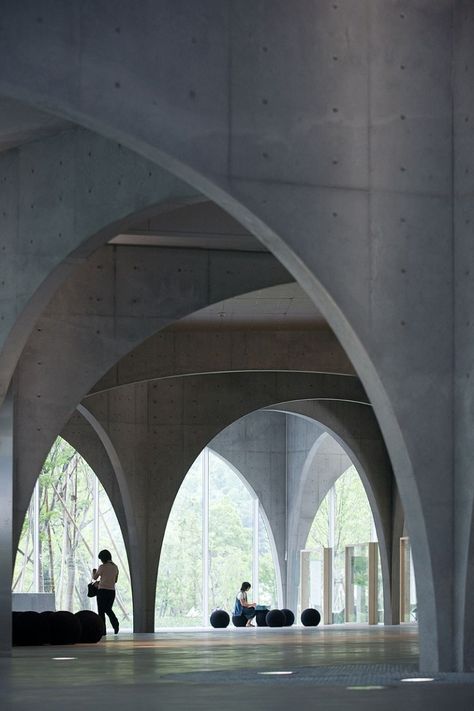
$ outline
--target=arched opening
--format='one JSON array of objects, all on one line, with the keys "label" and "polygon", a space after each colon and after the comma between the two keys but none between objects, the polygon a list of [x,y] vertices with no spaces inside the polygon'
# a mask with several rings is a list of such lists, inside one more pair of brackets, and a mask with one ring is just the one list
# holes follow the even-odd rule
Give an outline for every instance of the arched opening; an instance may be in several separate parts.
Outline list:
[{"label": "arched opening", "polygon": [[273,540],[266,516],[257,497],[242,475],[222,457],[209,448],[205,448],[194,462],[185,477],[176,497],[168,520],[160,558],[155,605],[155,626],[160,627],[172,627],[207,626],[212,609],[221,608],[231,612],[236,594],[242,581],[251,579],[255,595],[263,605],[276,606],[280,587]]},{"label": "arched opening", "polygon": [[108,548],[120,570],[115,607],[123,629],[132,628],[132,599],[129,567],[121,529],[109,498],[95,473],[77,451],[63,439],[58,437],[48,455],[36,484],[24,521],[16,556],[12,586],[12,594],[27,594],[33,597],[46,593],[54,596],[55,609],[75,612],[82,609],[96,609],[96,601],[87,597],[87,585],[91,578],[91,569],[98,564],[97,554],[103,548]]},{"label": "arched opening", "polygon": [[[310,571],[311,579],[310,588],[313,595],[318,593],[318,581],[321,581],[321,599],[324,605],[330,604],[331,610],[330,623],[356,622],[369,623],[369,543],[377,543],[377,537],[374,520],[364,487],[355,467],[351,465],[333,484],[321,503],[312,524],[306,544],[306,551],[311,553]],[[380,564],[377,560],[377,622],[383,622],[383,601]],[[313,579],[319,570],[322,570],[315,580]],[[321,561],[320,566],[312,561]],[[330,570],[323,570],[329,564]]]},{"label": "arched opening", "polygon": [[[312,523],[302,555],[300,596],[302,606],[310,605],[322,608],[326,624],[352,623],[373,624],[383,623],[384,618],[383,585],[376,526],[365,488],[355,466],[351,464],[334,482],[322,501]],[[400,572],[401,622],[411,622],[416,620],[416,589],[408,539],[404,536],[400,541]]]}]

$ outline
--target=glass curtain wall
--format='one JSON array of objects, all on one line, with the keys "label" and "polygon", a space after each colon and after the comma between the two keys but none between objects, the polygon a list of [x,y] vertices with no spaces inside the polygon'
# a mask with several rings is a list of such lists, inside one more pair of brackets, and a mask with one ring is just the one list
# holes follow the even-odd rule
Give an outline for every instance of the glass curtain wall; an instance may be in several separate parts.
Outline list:
[{"label": "glass curtain wall", "polygon": [[232,467],[207,447],[190,468],[177,495],[167,525],[159,566],[155,612],[156,627],[208,626],[211,611],[218,608],[232,612],[236,595],[243,580],[252,582],[252,598],[258,598],[259,603],[276,606],[277,601],[275,568],[270,540],[258,499]]},{"label": "glass curtain wall", "polygon": [[91,468],[69,444],[59,437],[49,453],[38,480],[25,518],[15,561],[12,589],[12,593],[54,593],[56,609],[75,612],[82,609],[96,609],[96,602],[87,597],[87,585],[90,580],[91,569],[98,566],[97,553],[103,548],[108,548],[120,571],[115,608],[123,629],[132,628],[132,600],[129,571],[125,547],[119,524],[107,495]]},{"label": "glass curtain wall", "polygon": [[[316,560],[323,561],[323,579],[327,588],[321,604],[325,624],[349,622],[367,623],[369,619],[369,582],[368,543],[376,540],[375,526],[369,503],[362,483],[355,467],[351,466],[335,483],[322,502],[316,515],[309,533],[304,554]],[[381,570],[379,556],[374,557],[377,572],[373,577],[373,584],[376,588],[374,604],[377,608],[374,622],[383,619],[383,602],[381,580]],[[305,603],[303,599],[306,585],[303,578],[304,570],[302,566],[300,601],[302,610]]]}]

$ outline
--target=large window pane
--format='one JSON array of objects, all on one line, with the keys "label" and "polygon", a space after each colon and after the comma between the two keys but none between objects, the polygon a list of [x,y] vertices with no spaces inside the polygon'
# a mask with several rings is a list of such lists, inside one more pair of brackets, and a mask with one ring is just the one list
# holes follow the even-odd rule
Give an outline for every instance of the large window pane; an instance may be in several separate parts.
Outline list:
[{"label": "large window pane", "polygon": [[156,624],[161,627],[192,626],[207,625],[211,611],[220,607],[232,613],[236,595],[243,581],[248,580],[254,585],[253,574],[259,582],[250,594],[262,604],[277,606],[277,584],[272,548],[268,532],[256,498],[243,479],[227,462],[207,447],[197,459],[185,478],[174,503],[168,522],[160,560],[156,600]]},{"label": "large window pane", "polygon": [[270,540],[265,521],[260,512],[259,517],[259,589],[257,599],[260,604],[273,608],[278,606],[278,597],[276,573]]},{"label": "large window pane", "polygon": [[[351,466],[336,482],[322,502],[313,522],[306,544],[306,550],[317,552],[324,548],[332,548],[332,623],[343,623],[347,617],[350,622],[368,622],[368,568],[367,545],[374,537],[375,528],[372,514],[365,490],[355,467]],[[382,588],[380,583],[378,604],[379,615],[383,620]],[[345,610],[349,600],[349,608]]]},{"label": "large window pane", "polygon": [[115,607],[123,629],[132,627],[132,602],[129,571],[124,543],[119,524],[107,495],[89,466],[69,444],[59,437],[53,446],[43,467],[25,519],[16,558],[13,580],[12,592],[54,592],[56,609],[75,611],[82,609],[96,609],[96,602],[87,597],[87,584],[90,580],[91,569],[98,566],[97,553],[101,548],[108,548],[120,570],[120,574]]},{"label": "large window pane", "polygon": [[159,627],[201,626],[203,620],[202,571],[202,478],[203,456],[201,454],[191,467],[178,492],[167,525],[160,558],[155,609],[155,624]]},{"label": "large window pane", "polygon": [[[209,458],[209,550],[210,554],[209,567],[209,612],[217,608],[231,610],[234,604],[235,597],[243,581],[251,581],[252,575],[253,498],[247,488],[231,468],[220,458],[211,452]],[[252,591],[249,596],[254,598],[258,591]]]}]

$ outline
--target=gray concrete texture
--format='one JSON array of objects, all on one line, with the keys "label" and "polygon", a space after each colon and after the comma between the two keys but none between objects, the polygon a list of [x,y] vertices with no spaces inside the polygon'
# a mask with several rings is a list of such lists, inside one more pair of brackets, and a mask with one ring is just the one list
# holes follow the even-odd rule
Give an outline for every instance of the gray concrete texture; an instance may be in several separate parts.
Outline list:
[{"label": "gray concrete texture", "polygon": [[[167,189],[165,199],[197,191],[218,202],[266,245],[313,299],[349,356],[373,404],[394,468],[412,540],[420,600],[421,664],[424,669],[473,669],[474,614],[469,599],[474,551],[470,544],[474,485],[469,456],[472,440],[471,330],[472,326],[470,211],[472,137],[469,125],[474,91],[470,80],[474,7],[467,0],[407,1],[375,0],[289,3],[171,0],[143,3],[140,14],[129,0],[118,4],[74,2],[59,6],[51,0],[25,4],[7,0],[1,6],[4,30],[0,45],[0,95],[25,101],[117,141],[190,184],[193,189]],[[15,202],[19,166],[16,155],[2,157],[6,205],[18,204],[22,224],[37,232],[47,256],[23,271],[26,293],[16,306],[17,240],[16,213],[8,213],[4,262],[8,333],[17,325],[21,335],[2,355],[2,369],[7,381],[38,310],[28,321],[29,285],[51,284],[47,274],[93,234],[102,234],[126,216],[122,208],[97,218],[103,199],[87,199],[87,180],[82,180],[84,230],[69,248],[52,259],[54,240],[71,211],[64,213],[57,193],[54,203],[44,199],[42,179],[38,215],[34,173],[23,177],[20,202]],[[163,200],[163,193],[144,196],[135,179],[121,196],[121,206],[130,197],[127,214]],[[57,163],[44,158],[54,183]],[[46,218],[53,230],[39,230]]]},{"label": "gray concrete texture", "polygon": [[[61,431],[79,403],[96,383],[117,361],[154,332],[183,316],[217,300],[288,280],[288,272],[269,254],[226,253],[198,250],[182,250],[107,246],[98,251],[84,263],[55,295],[39,320],[25,347],[17,368],[16,383],[16,440],[18,453],[16,463],[14,530],[19,531],[37,476],[56,435]],[[179,372],[173,348],[163,348],[153,362],[164,372],[173,375]],[[128,362],[137,362],[132,353]]]},{"label": "gray concrete texture", "polygon": [[150,163],[116,143],[110,142],[94,134],[79,129],[65,132],[40,141],[35,141],[0,155],[0,218],[1,222],[0,245],[0,344],[2,351],[0,362],[0,398],[4,395],[19,356],[36,321],[60,284],[90,254],[119,230],[123,229],[139,216],[145,216],[152,205],[155,213],[161,206],[196,198],[195,191]]},{"label": "gray concrete texture", "polygon": [[[129,519],[137,538],[132,542],[132,527],[128,525],[129,545],[143,549],[142,566],[130,556],[134,602],[134,623],[137,631],[153,629],[156,580],[160,549],[174,499],[188,469],[205,446],[227,426],[244,415],[269,405],[290,400],[315,397],[365,402],[365,396],[357,379],[323,374],[287,373],[224,373],[204,376],[190,376],[137,383],[88,396],[83,407],[100,426],[95,432],[106,433],[124,473],[121,486],[121,497],[129,506]],[[277,507],[284,505],[279,501]]]}]

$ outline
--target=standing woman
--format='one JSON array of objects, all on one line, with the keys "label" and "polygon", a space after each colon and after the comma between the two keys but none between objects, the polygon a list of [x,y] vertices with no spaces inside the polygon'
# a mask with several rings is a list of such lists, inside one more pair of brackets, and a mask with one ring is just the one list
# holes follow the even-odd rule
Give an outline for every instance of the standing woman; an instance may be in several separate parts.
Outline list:
[{"label": "standing woman", "polygon": [[247,620],[246,627],[253,627],[252,620],[256,614],[256,603],[248,601],[247,593],[251,586],[250,582],[243,582],[240,590],[236,598],[234,611],[234,615],[243,615]]},{"label": "standing woman", "polygon": [[104,549],[98,554],[101,564],[98,569],[94,568],[92,572],[92,577],[95,581],[100,577],[97,593],[97,599],[98,613],[104,624],[105,631],[105,615],[107,614],[114,630],[115,635],[119,630],[119,622],[112,608],[115,598],[115,585],[117,581],[119,571],[117,565],[113,563],[110,551]]}]

